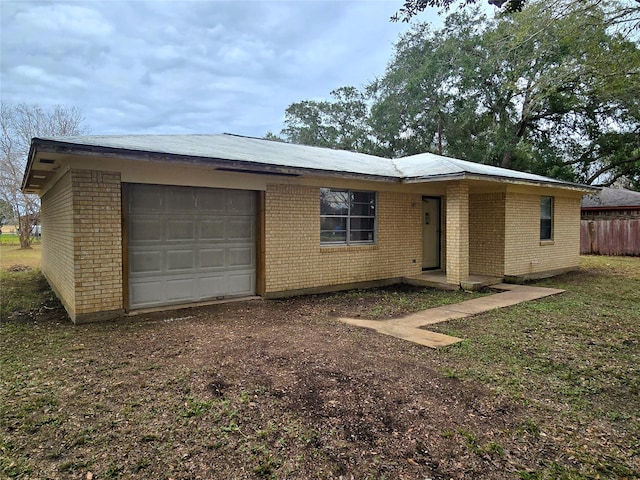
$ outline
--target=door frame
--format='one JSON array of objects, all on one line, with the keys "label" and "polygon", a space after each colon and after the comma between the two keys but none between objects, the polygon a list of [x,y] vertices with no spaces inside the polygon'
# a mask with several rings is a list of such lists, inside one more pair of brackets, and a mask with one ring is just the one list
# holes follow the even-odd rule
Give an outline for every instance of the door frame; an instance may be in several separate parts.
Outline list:
[{"label": "door frame", "polygon": [[131,310],[130,306],[129,289],[129,250],[128,246],[129,236],[128,212],[130,185],[129,183],[121,182],[121,219],[122,267],[122,283],[123,309],[126,314],[129,314]]},{"label": "door frame", "polygon": [[[437,235],[436,249],[437,265],[433,267],[422,267],[422,271],[436,270],[440,270],[442,266],[442,197],[438,196],[434,196],[422,195],[422,202],[428,200],[433,201],[437,201],[438,216]],[[424,203],[422,203],[423,209],[421,215],[421,226],[424,233],[424,220],[423,216],[424,212]],[[423,234],[422,239],[422,247],[424,250],[424,245],[425,239]],[[424,258],[423,263],[424,265]]]}]

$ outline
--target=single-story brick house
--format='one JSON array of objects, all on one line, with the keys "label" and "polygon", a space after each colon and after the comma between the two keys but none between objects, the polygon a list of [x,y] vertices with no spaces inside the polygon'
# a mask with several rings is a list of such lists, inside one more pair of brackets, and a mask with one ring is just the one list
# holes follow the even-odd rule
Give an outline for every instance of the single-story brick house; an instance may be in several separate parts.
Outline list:
[{"label": "single-story brick house", "polygon": [[163,135],[33,138],[22,190],[40,195],[42,206],[42,271],[75,323],[113,317],[125,312],[246,296],[273,297],[398,282],[429,269],[442,270],[449,284],[458,285],[471,275],[525,278],[547,276],[575,268],[579,262],[580,200],[591,187],[425,153],[393,160],[362,154],[224,134],[220,135]]},{"label": "single-story brick house", "polygon": [[582,199],[581,208],[581,253],[586,254],[619,255],[640,256],[640,192],[623,189],[605,187],[598,192],[586,196]]}]

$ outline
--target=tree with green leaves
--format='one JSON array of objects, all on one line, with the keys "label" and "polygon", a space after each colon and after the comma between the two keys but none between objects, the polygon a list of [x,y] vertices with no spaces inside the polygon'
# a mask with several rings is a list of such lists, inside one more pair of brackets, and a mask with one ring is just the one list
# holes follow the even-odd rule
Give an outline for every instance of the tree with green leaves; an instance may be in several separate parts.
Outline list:
[{"label": "tree with green leaves", "polygon": [[[408,22],[417,15],[430,7],[446,11],[450,9],[456,4],[462,7],[479,4],[481,0],[405,0],[402,7],[391,17],[391,21],[395,22],[399,21]],[[522,11],[528,0],[487,0],[487,4],[492,5],[498,8],[503,8],[505,12],[512,13]]]},{"label": "tree with green leaves", "polygon": [[[409,22],[420,13],[429,8],[435,8],[445,12],[456,7],[460,9],[471,6],[481,6],[481,0],[405,0],[402,7],[389,19],[393,22]],[[611,20],[617,24],[625,24],[631,29],[639,29],[638,16],[640,12],[640,0],[613,0],[608,2],[608,9],[614,12]],[[487,0],[487,4],[495,7],[507,14],[521,12],[530,0]],[[550,7],[559,4],[569,14],[585,5],[589,7],[590,0],[566,0],[562,2],[548,2]],[[597,3],[603,3],[602,0],[597,0]]]},{"label": "tree with green leaves", "polygon": [[41,136],[63,136],[78,135],[83,133],[82,123],[83,119],[78,109],[58,106],[48,110],[36,105],[20,104],[15,106],[2,102],[0,109],[0,200],[9,205],[16,219],[21,248],[29,248],[31,244],[31,233],[39,220],[40,204],[38,197],[31,194],[26,194],[21,191],[22,182],[32,137]]},{"label": "tree with green leaves", "polygon": [[307,100],[291,104],[285,111],[285,127],[281,133],[287,142],[365,152],[371,151],[373,144],[370,128],[367,123],[369,108],[365,94],[354,87],[348,86],[333,90],[330,94],[332,99],[328,101],[319,101]]},{"label": "tree with green leaves", "polygon": [[[366,118],[348,118],[350,131],[365,132],[368,142],[364,149],[355,144],[337,143],[339,124],[333,120],[323,123],[290,107],[287,125],[283,132],[289,141],[350,149],[395,157],[428,151],[477,162],[546,175],[566,180],[608,185],[623,177],[640,186],[639,140],[640,136],[640,48],[616,9],[598,0],[548,2],[530,0],[522,11],[489,19],[477,10],[456,11],[448,17],[440,30],[434,30],[427,24],[416,24],[397,41],[394,55],[384,74],[369,85],[358,99],[369,106]],[[326,135],[317,125],[332,126],[333,136]],[[344,101],[334,102],[334,107],[344,108]],[[324,102],[311,102],[312,106],[324,106]]]},{"label": "tree with green leaves", "polygon": [[375,97],[371,123],[394,155],[399,145],[402,154],[434,149],[436,123],[441,125],[445,153],[458,158],[590,183],[611,183],[621,176],[638,175],[637,147],[640,119],[637,102],[640,97],[640,50],[637,44],[611,28],[610,14],[598,1],[584,2],[570,15],[558,15],[559,3],[551,7],[545,2],[531,1],[523,11],[492,20],[477,12],[462,11],[450,15],[440,31],[432,32],[427,25],[417,25],[402,37],[385,75],[370,86]]}]

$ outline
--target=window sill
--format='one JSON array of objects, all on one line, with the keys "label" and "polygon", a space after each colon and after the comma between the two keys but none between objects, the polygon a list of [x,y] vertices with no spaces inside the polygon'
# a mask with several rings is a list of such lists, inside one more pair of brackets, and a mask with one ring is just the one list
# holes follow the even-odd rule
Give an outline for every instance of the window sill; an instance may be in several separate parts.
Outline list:
[{"label": "window sill", "polygon": [[370,250],[378,250],[378,244],[357,244],[353,245],[320,245],[320,252],[323,253],[342,252]]},{"label": "window sill", "polygon": [[554,245],[555,243],[555,241],[553,240],[541,240],[540,242],[540,246]]}]

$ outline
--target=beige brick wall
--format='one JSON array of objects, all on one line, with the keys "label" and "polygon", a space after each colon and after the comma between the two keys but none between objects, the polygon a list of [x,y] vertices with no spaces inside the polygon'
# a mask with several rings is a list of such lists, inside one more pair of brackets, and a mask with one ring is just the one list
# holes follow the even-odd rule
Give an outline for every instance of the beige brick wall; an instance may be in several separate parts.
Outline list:
[{"label": "beige brick wall", "polygon": [[71,173],[67,171],[54,186],[41,197],[42,247],[42,271],[71,316],[75,316],[75,299],[73,239],[73,206]]},{"label": "beige brick wall", "polygon": [[504,276],[504,267],[505,237],[504,233],[505,217],[505,193],[498,192],[494,193],[471,194],[469,198],[469,274],[486,275],[500,277]]},{"label": "beige brick wall", "polygon": [[272,293],[395,278],[419,274],[421,270],[421,195],[378,191],[377,200],[377,245],[320,247],[320,188],[311,186],[269,184],[265,195],[266,209],[265,225],[266,277],[266,294]]},{"label": "beige brick wall", "polygon": [[76,298],[76,316],[100,312],[121,311],[123,306],[121,203],[121,185],[119,173],[91,171],[87,170],[72,170],[74,231],[74,267]]},{"label": "beige brick wall", "polygon": [[122,283],[121,204],[120,174],[82,170],[69,170],[41,197],[43,238],[42,269],[44,274],[64,305],[73,321],[86,321],[103,318],[107,312],[120,312],[123,307]]},{"label": "beige brick wall", "polygon": [[[401,192],[393,185],[354,183],[352,189],[377,190],[377,241],[375,245],[320,247],[320,182],[311,184],[267,184],[265,196],[265,292],[269,294],[406,277],[420,274],[422,261],[422,191]],[[42,198],[43,250],[43,270],[74,320],[82,321],[103,318],[105,313],[123,311],[123,300],[121,206],[121,178],[119,173],[71,169]],[[577,266],[579,261],[580,194],[561,192],[564,196],[554,196],[554,242],[539,242],[539,216],[540,192],[535,188],[504,193],[470,193],[467,183],[456,183],[448,185],[443,206],[446,242],[441,246],[446,255],[447,280],[457,284],[470,274],[501,275],[524,275]],[[349,188],[349,181],[341,180],[334,185],[327,183],[327,187]]]},{"label": "beige brick wall", "polygon": [[571,268],[579,266],[580,224],[580,194],[570,197],[553,196],[553,192],[544,194],[554,197],[553,241],[539,241],[540,199],[540,194],[507,192],[506,197],[506,211],[505,220],[506,224],[505,251],[505,275],[524,275]]},{"label": "beige brick wall", "polygon": [[458,284],[469,276],[469,189],[467,184],[463,183],[456,183],[448,186],[446,193],[446,271],[447,283]]}]

